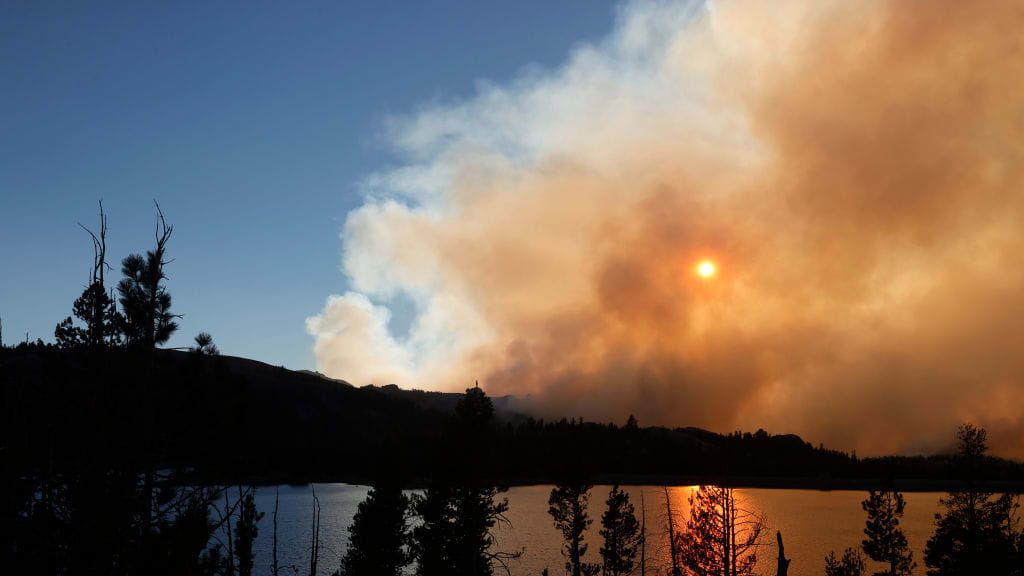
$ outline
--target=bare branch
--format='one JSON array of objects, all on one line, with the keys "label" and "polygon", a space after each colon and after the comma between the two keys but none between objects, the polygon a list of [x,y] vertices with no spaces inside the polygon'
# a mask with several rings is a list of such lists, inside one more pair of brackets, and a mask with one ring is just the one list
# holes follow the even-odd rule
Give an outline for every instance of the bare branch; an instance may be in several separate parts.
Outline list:
[{"label": "bare branch", "polygon": [[99,206],[100,225],[98,234],[93,231],[81,223],[77,221],[78,226],[88,233],[93,244],[94,256],[93,265],[90,280],[90,284],[97,282],[103,283],[104,279],[104,271],[108,269],[113,269],[106,263],[106,244],[105,239],[107,231],[107,218],[101,200]]},{"label": "bare branch", "polygon": [[163,213],[157,201],[153,200],[158,213],[158,220],[155,232],[155,237],[157,245],[158,254],[162,255],[163,249],[172,234],[174,229],[173,225],[169,225],[167,224]]}]

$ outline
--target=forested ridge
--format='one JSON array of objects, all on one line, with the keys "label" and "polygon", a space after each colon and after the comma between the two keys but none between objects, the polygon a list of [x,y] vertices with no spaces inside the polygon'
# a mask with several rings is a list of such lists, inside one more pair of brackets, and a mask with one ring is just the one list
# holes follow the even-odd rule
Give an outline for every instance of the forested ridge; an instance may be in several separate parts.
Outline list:
[{"label": "forested ridge", "polygon": [[[367,480],[375,474],[383,454],[400,464],[411,485],[429,477],[446,452],[462,448],[441,440],[445,418],[462,395],[370,386],[358,387],[309,372],[289,370],[246,359],[173,350],[67,350],[37,342],[0,350],[0,381],[3,387],[4,445],[8,463],[27,470],[65,469],[101,448],[103,459],[133,459],[135,452],[153,453],[161,466],[187,467],[199,478],[257,481]],[[720,434],[696,428],[641,427],[633,418],[619,424],[588,422],[577,419],[546,421],[499,408],[495,472],[509,484],[551,481],[570,467],[627,481],[631,476],[678,475],[772,485],[772,479],[803,478],[824,489],[841,479],[955,481],[959,473],[950,456],[862,458],[811,444],[792,434],[744,433]],[[1020,462],[989,458],[984,466],[986,480],[1012,482],[1024,479]]]}]

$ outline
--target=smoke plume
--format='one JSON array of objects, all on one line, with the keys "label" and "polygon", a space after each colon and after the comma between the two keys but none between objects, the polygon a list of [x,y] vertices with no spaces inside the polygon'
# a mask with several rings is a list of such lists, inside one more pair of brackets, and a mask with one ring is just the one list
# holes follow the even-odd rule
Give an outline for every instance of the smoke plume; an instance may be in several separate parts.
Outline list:
[{"label": "smoke plume", "polygon": [[[392,124],[389,134],[405,163],[366,178],[364,204],[349,214],[343,232],[343,264],[352,291],[333,297],[308,325],[323,372],[359,382],[459,391],[478,378],[491,394],[515,394],[538,415],[621,421],[634,412],[642,424],[693,425],[721,431],[764,428],[867,453],[932,451],[948,446],[956,424],[968,420],[986,426],[997,453],[1024,457],[1024,6],[1015,1],[721,1],[702,3],[632,2],[621,7],[614,30],[601,43],[578,45],[559,69],[525,72],[509,85],[483,85],[470,100],[425,108]],[[415,312],[407,334],[389,331],[390,307],[412,301]],[[693,269],[704,258],[717,263],[718,275],[702,280]]]}]

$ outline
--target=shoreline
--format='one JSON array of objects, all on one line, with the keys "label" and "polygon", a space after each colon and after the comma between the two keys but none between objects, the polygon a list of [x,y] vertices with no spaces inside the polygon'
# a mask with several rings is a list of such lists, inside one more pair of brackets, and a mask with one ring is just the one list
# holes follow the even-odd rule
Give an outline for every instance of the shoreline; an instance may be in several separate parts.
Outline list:
[{"label": "shoreline", "polygon": [[[755,477],[699,475],[613,474],[597,474],[586,481],[595,486],[655,486],[682,487],[709,484],[734,488],[747,488],[781,490],[807,490],[823,492],[838,491],[851,491],[862,492],[887,488],[906,493],[945,493],[966,489],[969,485],[964,481],[944,479],[900,478],[890,480],[861,478],[793,477]],[[344,484],[366,486],[372,485],[372,481],[364,477],[332,476],[300,480],[282,477],[276,478],[269,477],[251,478],[240,484],[250,484],[258,486],[303,486],[311,484]],[[975,490],[987,492],[1024,494],[1024,480],[999,480],[995,481],[979,481],[972,484]],[[545,477],[512,477],[497,481],[496,485],[509,488],[554,485],[558,483],[557,479]],[[403,488],[413,490],[426,488],[429,483],[421,478],[410,482],[403,482]],[[232,485],[240,482],[199,481],[201,485]]]}]

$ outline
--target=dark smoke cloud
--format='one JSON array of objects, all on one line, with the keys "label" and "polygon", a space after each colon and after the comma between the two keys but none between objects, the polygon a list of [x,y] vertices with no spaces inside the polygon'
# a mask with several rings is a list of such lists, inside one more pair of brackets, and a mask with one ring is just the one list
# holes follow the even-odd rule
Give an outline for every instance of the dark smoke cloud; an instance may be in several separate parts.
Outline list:
[{"label": "dark smoke cloud", "polygon": [[[967,419],[988,426],[997,452],[1024,457],[1024,221],[1024,6],[1018,2],[893,2],[793,2],[631,3],[623,7],[614,32],[601,44],[579,46],[561,69],[526,76],[509,86],[488,86],[470,101],[425,110],[396,124],[393,141],[410,159],[406,165],[367,179],[365,204],[349,215],[343,236],[345,266],[353,291],[331,298],[322,313],[308,321],[321,370],[354,381],[457,390],[478,378],[493,394],[514,393],[538,413],[620,421],[631,411],[647,424],[696,425],[718,430],[766,428],[865,453],[927,451],[945,448],[956,424]],[[417,303],[411,333],[398,339],[388,331],[389,306],[399,294]],[[706,282],[692,273],[696,261],[713,258],[721,272]]]}]

